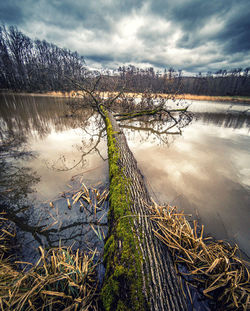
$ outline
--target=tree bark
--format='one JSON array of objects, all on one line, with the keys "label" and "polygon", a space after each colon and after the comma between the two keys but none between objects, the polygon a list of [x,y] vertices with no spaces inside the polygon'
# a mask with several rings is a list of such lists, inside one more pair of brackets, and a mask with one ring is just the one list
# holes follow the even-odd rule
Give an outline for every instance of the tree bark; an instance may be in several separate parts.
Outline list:
[{"label": "tree bark", "polygon": [[108,137],[108,144],[110,179],[110,200],[109,223],[109,233],[105,244],[104,257],[106,268],[102,297],[103,304],[106,310],[153,310],[157,311],[168,310],[187,310],[185,299],[180,289],[179,281],[177,277],[171,257],[165,246],[154,236],[153,229],[155,225],[150,218],[150,210],[146,207],[152,203],[142,175],[137,166],[137,163],[127,144],[126,138],[113,116],[110,112],[103,110],[105,115],[105,119]]}]

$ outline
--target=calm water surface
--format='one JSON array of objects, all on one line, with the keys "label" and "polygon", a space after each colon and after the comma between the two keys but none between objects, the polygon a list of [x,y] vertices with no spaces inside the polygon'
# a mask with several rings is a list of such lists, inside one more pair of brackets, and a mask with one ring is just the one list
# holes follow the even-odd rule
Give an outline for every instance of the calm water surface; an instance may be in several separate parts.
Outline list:
[{"label": "calm water surface", "polygon": [[[246,254],[250,255],[249,238],[250,168],[249,154],[250,150],[250,137],[249,132],[250,114],[247,110],[249,106],[243,104],[198,102],[193,102],[189,109],[194,113],[192,122],[182,129],[182,135],[162,135],[146,130],[147,126],[140,123],[127,124],[142,127],[138,130],[128,128],[124,129],[130,147],[134,153],[153,198],[162,203],[177,205],[205,225],[206,231],[215,237],[237,243]],[[56,245],[60,242],[69,246],[74,242],[75,246],[87,249],[102,248],[103,244],[87,223],[96,221],[96,216],[80,212],[78,207],[68,210],[65,198],[60,197],[63,192],[77,191],[83,181],[86,185],[104,188],[108,182],[108,163],[102,159],[107,157],[105,138],[101,138],[97,149],[93,149],[91,153],[85,156],[79,165],[72,169],[81,159],[83,153],[91,149],[97,141],[100,130],[100,120],[90,111],[85,111],[78,118],[64,117],[69,113],[64,99],[15,95],[0,95],[0,125],[2,134],[8,129],[26,138],[27,148],[34,153],[35,157],[21,163],[36,172],[40,179],[33,187],[35,191],[28,196],[30,208],[24,212],[16,207],[9,208],[10,218],[16,222],[19,228],[20,253],[25,257],[31,257],[37,245]],[[102,220],[101,229],[105,235],[107,231],[105,214]],[[55,208],[51,208],[49,203],[54,202]],[[107,211],[101,211],[100,217]],[[98,226],[93,225],[98,232]]]},{"label": "calm water surface", "polygon": [[189,109],[194,112],[194,120],[182,131],[182,135],[169,135],[167,144],[163,144],[159,138],[152,134],[149,136],[141,131],[140,133],[127,130],[129,145],[134,153],[147,181],[152,197],[161,202],[176,205],[182,210],[193,215],[193,218],[199,219],[201,223],[205,225],[206,233],[210,234],[218,239],[223,239],[238,244],[243,251],[249,256],[250,252],[249,238],[250,234],[249,218],[250,210],[250,112],[250,105],[214,102],[193,102]]},{"label": "calm water surface", "polygon": [[[101,251],[103,247],[103,240],[96,236],[99,231],[104,237],[107,231],[106,206],[95,215],[87,211],[82,211],[76,203],[70,210],[65,199],[69,198],[72,205],[72,195],[80,189],[82,182],[89,187],[96,187],[101,190],[108,186],[108,163],[101,158],[106,156],[106,142],[102,137],[96,149],[82,158],[83,152],[88,152],[95,144],[98,138],[99,130],[97,125],[100,120],[90,111],[85,111],[78,117],[74,118],[68,117],[69,110],[65,103],[67,99],[16,95],[2,95],[0,99],[0,118],[1,134],[10,131],[26,139],[26,150],[31,151],[34,156],[26,160],[19,161],[18,165],[30,168],[29,174],[36,174],[40,180],[32,185],[33,192],[29,194],[27,199],[7,208],[7,213],[10,219],[16,223],[18,228],[17,239],[20,247],[18,248],[19,256],[26,260],[35,260],[37,254],[35,250],[40,243],[43,247],[63,245],[78,247],[87,251],[97,249]],[[96,225],[97,219],[101,219],[101,225]],[[54,203],[54,208],[50,207],[50,202]],[[23,210],[22,206],[29,206]],[[29,177],[24,175],[24,179]]]}]

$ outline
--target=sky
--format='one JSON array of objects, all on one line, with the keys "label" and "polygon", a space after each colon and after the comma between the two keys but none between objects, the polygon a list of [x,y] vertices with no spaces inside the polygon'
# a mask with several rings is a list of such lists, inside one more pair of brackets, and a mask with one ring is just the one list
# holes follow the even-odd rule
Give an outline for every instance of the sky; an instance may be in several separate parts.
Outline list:
[{"label": "sky", "polygon": [[20,30],[33,39],[46,40],[55,44],[78,52],[85,57],[86,64],[93,68],[107,68],[114,69],[121,65],[132,64],[141,68],[152,66],[158,69],[162,69],[171,67],[190,73],[213,71],[220,69],[245,68],[250,66],[250,0],[111,0],[0,0],[0,23],[7,25],[16,25]]}]

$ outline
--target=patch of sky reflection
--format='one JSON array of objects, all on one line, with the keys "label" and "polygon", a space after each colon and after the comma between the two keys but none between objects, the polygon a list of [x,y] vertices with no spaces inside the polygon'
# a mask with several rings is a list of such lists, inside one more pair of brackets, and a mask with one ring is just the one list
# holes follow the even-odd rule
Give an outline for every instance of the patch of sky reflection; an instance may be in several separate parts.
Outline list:
[{"label": "patch of sky reflection", "polygon": [[250,231],[249,225],[250,181],[249,177],[250,167],[249,157],[250,151],[250,140],[249,129],[250,115],[246,111],[246,105],[236,104],[232,113],[231,103],[214,103],[194,102],[191,107],[194,114],[193,122],[182,130],[182,135],[168,136],[168,144],[162,144],[160,139],[155,140],[153,132],[145,140],[141,139],[146,137],[144,132],[140,133],[126,130],[129,145],[134,153],[146,180],[152,196],[158,201],[177,205],[205,225],[207,234],[209,233],[219,239],[224,239],[233,243],[237,243],[244,252],[250,255],[249,242],[248,244]]},{"label": "patch of sky reflection", "polygon": [[[35,191],[28,196],[28,208],[24,212],[19,210],[13,211],[13,207],[8,207],[9,218],[16,223],[18,232],[17,239],[20,245],[19,250],[20,255],[23,260],[35,260],[37,254],[36,249],[39,244],[45,246],[72,245],[88,251],[96,248],[101,252],[104,241],[97,238],[96,233],[88,223],[96,223],[96,215],[81,210],[78,204],[69,209],[65,198],[61,196],[64,192],[72,194],[80,188],[82,181],[89,187],[97,187],[101,189],[108,186],[108,163],[101,158],[99,154],[106,158],[106,141],[102,135],[98,147],[98,152],[94,150],[82,158],[82,154],[90,150],[98,139],[99,129],[99,119],[90,111],[85,111],[77,118],[64,117],[67,111],[65,99],[16,95],[5,95],[0,98],[1,102],[0,118],[1,132],[7,129],[13,131],[17,135],[22,135],[26,140],[26,148],[36,156],[27,161],[23,161],[20,165],[29,167],[40,177],[40,181],[35,185]],[[107,219],[105,214],[100,227],[93,225],[98,233],[98,227],[102,228],[104,235],[107,231]],[[106,214],[107,210],[99,210],[97,217],[101,217],[103,213]],[[50,202],[54,203],[54,208],[50,207]],[[72,169],[77,162],[81,163]]]},{"label": "patch of sky reflection", "polygon": [[[219,239],[224,239],[237,243],[245,253],[250,254],[248,239],[249,235],[250,169],[249,163],[250,140],[249,132],[250,118],[248,108],[245,104],[197,102],[193,101],[189,109],[194,113],[192,122],[182,129],[181,134],[160,135],[146,129],[150,125],[152,130],[164,131],[168,126],[163,119],[161,125],[151,122],[124,122],[129,126],[141,127],[141,129],[123,127],[129,145],[134,153],[152,196],[159,201],[177,205],[205,225],[207,232]],[[37,172],[41,179],[36,186],[37,192],[32,194],[32,208],[26,218],[18,219],[21,229],[23,255],[30,257],[39,243],[47,243],[47,233],[39,234],[40,242],[35,239],[33,229],[42,224],[49,226],[55,222],[51,227],[49,239],[55,244],[61,240],[69,244],[74,243],[78,246],[90,248],[99,245],[92,229],[83,224],[91,219],[77,208],[69,210],[64,199],[59,194],[72,188],[79,189],[79,175],[85,184],[93,186],[100,182],[104,186],[108,181],[108,163],[102,159],[96,150],[84,157],[84,161],[72,170],[59,170],[71,167],[80,160],[83,152],[89,150],[98,137],[90,134],[98,134],[96,116],[85,110],[80,118],[65,118],[66,107],[64,99],[26,96],[6,96],[1,101],[0,125],[2,130],[7,128],[25,136],[29,147],[37,156],[25,164]],[[106,159],[106,141],[103,137],[98,145],[100,154]],[[55,210],[48,205],[50,201],[55,202]],[[176,129],[170,129],[174,133]]]}]

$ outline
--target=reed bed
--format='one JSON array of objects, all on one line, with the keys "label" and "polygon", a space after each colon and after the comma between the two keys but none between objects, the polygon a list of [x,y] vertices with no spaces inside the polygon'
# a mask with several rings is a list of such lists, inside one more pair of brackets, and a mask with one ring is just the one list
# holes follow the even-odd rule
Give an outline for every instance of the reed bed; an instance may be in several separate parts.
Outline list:
[{"label": "reed bed", "polygon": [[[96,216],[98,210],[102,209],[104,207],[104,203],[108,200],[109,192],[106,188],[102,191],[98,190],[98,189],[93,187],[89,189],[87,187],[83,182],[81,188],[81,189],[76,192],[72,197],[73,202],[72,205],[76,204],[78,201],[80,204],[80,210],[82,211],[84,210],[95,215]],[[67,200],[68,206],[72,207],[71,206],[69,199]]]},{"label": "reed bed", "polygon": [[4,258],[10,249],[10,245],[11,241],[15,236],[15,232],[13,227],[11,223],[9,222],[8,221],[5,216],[6,215],[4,212],[0,212],[0,258]]},{"label": "reed bed", "polygon": [[[52,248],[46,251],[39,246],[40,258],[34,265],[26,262],[16,262],[8,257],[12,247],[11,244],[15,235],[11,224],[5,217],[5,213],[0,213],[0,311],[23,311],[40,310],[45,311],[58,310],[71,311],[69,310],[94,311],[98,310],[97,277],[97,263],[95,264],[96,251],[90,251],[89,255],[81,253],[78,248],[75,252],[69,247],[64,247]],[[80,210],[96,215],[98,211],[103,209],[109,195],[107,190],[101,191],[95,188],[87,188],[83,183],[81,187],[78,191],[65,194],[65,198],[69,209],[80,202]],[[90,223],[91,227],[98,236],[102,237],[99,227],[97,232]],[[21,266],[26,266],[23,270],[17,268]],[[50,202],[51,208],[54,208],[54,203]]]},{"label": "reed bed", "polygon": [[231,247],[229,244],[222,241],[216,241],[210,237],[204,237],[204,226],[198,227],[197,221],[193,221],[192,227],[183,212],[178,212],[177,207],[161,206],[154,202],[153,205],[148,207],[152,210],[152,220],[157,224],[158,228],[154,233],[163,243],[167,245],[172,252],[177,268],[185,266],[185,272],[178,272],[182,275],[190,280],[192,285],[202,290],[204,295],[209,298],[214,300],[222,310],[249,310],[250,304],[250,290],[249,281],[250,277],[249,270],[249,263],[243,260],[238,256],[239,250],[237,246]]},{"label": "reed bed", "polygon": [[[109,191],[106,189],[102,190],[102,191],[96,188],[92,187],[88,188],[82,181],[80,189],[61,193],[61,197],[62,197],[66,198],[67,206],[70,210],[73,206],[78,204],[80,207],[80,212],[84,212],[88,214],[93,214],[96,216],[97,212],[104,209],[105,207],[105,202],[107,202],[109,197]],[[50,201],[49,204],[51,208],[54,208],[54,202]]]},{"label": "reed bed", "polygon": [[[88,188],[82,181],[80,189],[60,194],[65,198],[67,206],[71,210],[75,206],[80,207],[80,212],[85,213],[88,217],[92,217],[89,219],[89,224],[91,228],[98,238],[101,241],[105,240],[105,234],[102,228],[100,228],[100,225],[103,225],[103,221],[107,213],[107,204],[109,197],[109,193],[108,189],[100,190],[94,187]],[[50,201],[50,207],[54,208],[54,203]],[[94,224],[98,227],[95,229]],[[92,218],[94,215],[94,222]]]},{"label": "reed bed", "polygon": [[62,310],[66,311],[75,310],[80,310],[84,311],[97,310],[97,306],[95,301],[96,293],[96,267],[93,263],[93,258],[95,254],[94,252],[91,257],[80,253],[78,249],[74,254],[70,247],[66,248],[60,247],[55,249],[51,249],[47,252],[41,247],[39,247],[40,257],[36,264],[32,265],[28,263],[21,263],[26,264],[27,268],[20,272],[11,266],[8,262],[0,261],[0,310],[10,311],[11,310],[21,311],[25,310],[29,311],[40,310],[48,311],[53,310]]},{"label": "reed bed", "polygon": [[[72,205],[76,205],[74,204],[78,203],[80,204],[80,211],[85,213],[94,215],[95,218],[97,218],[97,213],[105,209],[105,201],[106,203],[109,197],[109,192],[106,188],[102,191],[98,190],[98,189],[93,187],[89,189],[87,187],[83,182],[81,188],[81,189],[76,192],[72,197],[73,202]],[[92,223],[90,225],[91,228],[98,238],[101,241],[105,240],[105,235],[103,229],[100,229],[100,225],[95,229]],[[104,213],[100,218],[97,219],[96,225],[101,224],[101,222],[103,218],[106,214],[105,210]],[[67,200],[68,208],[71,204],[68,198]]]}]

